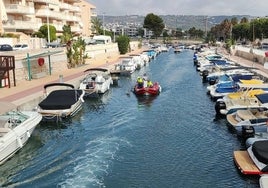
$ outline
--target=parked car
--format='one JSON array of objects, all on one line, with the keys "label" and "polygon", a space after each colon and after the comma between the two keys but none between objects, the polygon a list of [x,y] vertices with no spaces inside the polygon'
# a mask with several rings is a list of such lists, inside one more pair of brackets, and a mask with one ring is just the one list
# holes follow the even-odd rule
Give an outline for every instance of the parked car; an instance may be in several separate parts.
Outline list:
[{"label": "parked car", "polygon": [[26,44],[16,44],[15,46],[14,44],[13,50],[22,50],[29,49],[29,46]]},{"label": "parked car", "polygon": [[56,42],[50,42],[52,43],[47,43],[46,46],[46,48],[57,48],[62,46],[60,43]]},{"label": "parked car", "polygon": [[11,45],[7,44],[1,44],[0,47],[0,51],[13,51],[13,49]]}]

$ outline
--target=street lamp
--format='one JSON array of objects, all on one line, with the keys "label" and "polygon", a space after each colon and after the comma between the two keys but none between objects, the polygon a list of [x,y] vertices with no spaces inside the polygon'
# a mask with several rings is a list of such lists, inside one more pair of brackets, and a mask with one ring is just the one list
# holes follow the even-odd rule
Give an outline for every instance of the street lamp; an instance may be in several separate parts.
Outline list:
[{"label": "street lamp", "polygon": [[103,32],[105,36],[105,28],[104,23],[104,19],[105,11],[103,14]]},{"label": "street lamp", "polygon": [[48,40],[48,44],[50,44],[50,35],[49,22],[49,6],[47,2],[47,26]]}]

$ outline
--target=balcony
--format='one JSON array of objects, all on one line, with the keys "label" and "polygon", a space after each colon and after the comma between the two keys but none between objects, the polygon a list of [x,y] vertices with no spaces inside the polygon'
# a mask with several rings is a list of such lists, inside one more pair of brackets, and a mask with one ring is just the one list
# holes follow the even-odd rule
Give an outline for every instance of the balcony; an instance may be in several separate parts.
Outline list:
[{"label": "balcony", "polygon": [[91,17],[97,17],[97,13],[95,12],[91,12]]},{"label": "balcony", "polygon": [[5,30],[12,30],[16,31],[16,29],[25,30],[30,30],[37,31],[39,28],[40,27],[36,22],[32,21],[26,21],[16,20],[18,21],[14,20],[8,20],[7,22],[3,23],[3,26]]},{"label": "balcony", "polygon": [[35,17],[43,17],[47,18],[48,17],[52,19],[56,19],[61,20],[63,15],[59,12],[49,10],[45,8],[44,9],[40,9],[36,11],[35,15],[37,16]]},{"label": "balcony", "polygon": [[60,3],[56,0],[33,0],[33,2],[37,3],[48,4],[46,3],[57,5]]},{"label": "balcony", "polygon": [[76,6],[71,6],[69,7],[71,12],[81,12],[81,11],[80,7]]},{"label": "balcony", "polygon": [[25,6],[25,5],[14,4],[10,4],[5,7],[6,8],[6,12],[9,14],[14,14],[29,15],[34,15],[35,13],[34,7]]},{"label": "balcony", "polygon": [[82,31],[79,26],[71,26],[71,30],[72,32],[81,33]]}]

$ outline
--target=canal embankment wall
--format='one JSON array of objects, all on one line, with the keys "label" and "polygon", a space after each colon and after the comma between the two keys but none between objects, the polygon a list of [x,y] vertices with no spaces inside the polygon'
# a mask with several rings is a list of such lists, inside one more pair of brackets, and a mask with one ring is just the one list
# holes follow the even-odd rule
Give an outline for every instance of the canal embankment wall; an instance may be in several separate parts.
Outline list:
[{"label": "canal embankment wall", "polygon": [[[120,55],[118,47],[116,43],[111,43],[111,44],[87,46],[86,51],[88,57],[83,65],[68,69],[66,53],[64,48],[47,49],[26,51],[22,52],[13,52],[4,55],[10,55],[14,54],[16,66],[15,72],[16,82],[16,86],[13,85],[12,73],[10,71],[11,81],[11,87],[0,88],[1,94],[0,98],[14,103],[22,110],[33,110],[44,97],[43,86],[48,83],[55,82],[64,82],[72,84],[77,88],[79,86],[80,82],[84,75],[83,71],[89,68],[98,67],[105,67],[111,69],[118,62]],[[130,45],[131,52],[140,52],[144,48],[140,48],[139,42],[131,42]],[[42,67],[38,63],[38,59],[41,55],[44,59],[44,64]],[[50,51],[52,55],[50,57],[37,54],[45,54]],[[33,78],[29,79],[29,63],[32,77]],[[28,65],[27,55],[31,57]],[[50,58],[51,70],[49,68],[49,60]]]},{"label": "canal embankment wall", "polygon": [[268,59],[265,55],[265,51],[261,49],[252,48],[252,47],[237,46],[233,46],[231,49],[231,54],[232,54],[239,57],[243,58],[256,63],[263,65],[268,61]]},{"label": "canal embankment wall", "polygon": [[[67,61],[66,48],[49,48],[45,49],[33,50],[25,51],[21,51],[11,52],[5,55],[15,55],[15,76],[16,84],[20,84],[20,82],[27,80],[29,81],[33,79],[37,79],[48,76],[56,74],[61,75],[63,71],[69,70]],[[86,60],[85,65],[89,65],[93,62],[98,61],[102,61],[104,64],[111,61],[114,61],[114,58],[120,55],[117,43],[111,43],[109,44],[87,45],[86,48],[85,53],[87,57]],[[139,41],[130,42],[130,47],[131,51],[137,50],[139,45]],[[44,58],[44,62],[41,66],[38,62],[40,58]],[[14,85],[13,80],[13,76],[11,73],[10,76],[11,86]]]}]

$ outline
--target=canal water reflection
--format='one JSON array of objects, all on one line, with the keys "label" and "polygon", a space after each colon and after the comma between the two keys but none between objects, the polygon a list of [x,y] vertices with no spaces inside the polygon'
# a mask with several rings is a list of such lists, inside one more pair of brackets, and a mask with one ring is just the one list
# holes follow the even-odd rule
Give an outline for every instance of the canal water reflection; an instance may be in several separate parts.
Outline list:
[{"label": "canal water reflection", "polygon": [[[0,168],[1,186],[32,187],[106,187],[113,188],[124,187],[236,187],[258,187],[258,178],[243,177],[234,166],[232,152],[241,148],[241,144],[235,135],[228,131],[225,119],[215,118],[214,103],[206,94],[206,88],[192,62],[193,51],[187,50],[177,54],[172,51],[161,54],[147,66],[136,72],[130,77],[121,77],[117,86],[112,87],[110,91],[98,99],[86,99],[83,109],[79,114],[72,119],[59,124],[49,123],[41,123],[36,129],[28,144],[17,154]],[[146,73],[154,81],[161,83],[162,93],[154,98],[137,98],[131,91],[137,77]]]}]

